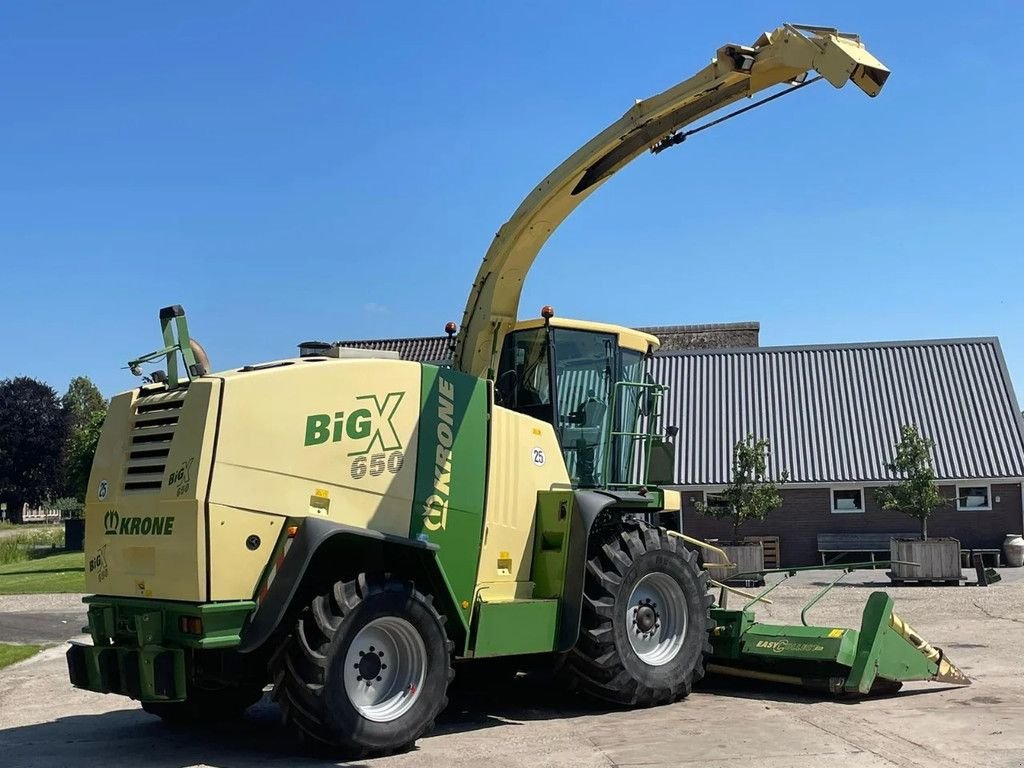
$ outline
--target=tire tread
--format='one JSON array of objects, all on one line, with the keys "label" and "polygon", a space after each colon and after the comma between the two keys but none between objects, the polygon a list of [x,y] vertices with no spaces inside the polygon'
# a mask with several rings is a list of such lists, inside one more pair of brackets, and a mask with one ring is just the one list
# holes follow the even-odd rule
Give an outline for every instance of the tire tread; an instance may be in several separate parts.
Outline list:
[{"label": "tire tread", "polygon": [[[714,625],[709,612],[714,597],[708,592],[709,575],[697,565],[696,553],[688,548],[679,548],[665,530],[637,522],[625,522],[588,554],[580,636],[577,645],[568,655],[562,669],[570,689],[615,704],[638,707],[669,703],[688,696],[694,683],[704,677],[706,657],[711,654],[710,631]],[[696,574],[701,592],[703,613],[689,618],[702,623],[704,631],[699,633],[701,647],[695,664],[672,686],[643,685],[628,671],[615,644],[613,621],[616,609],[616,595],[630,567],[646,553],[658,550],[678,555]]]},{"label": "tire tread", "polygon": [[[369,754],[379,755],[409,750],[416,740],[433,729],[433,718],[409,741],[386,748],[369,749],[352,738],[328,727],[326,715],[325,689],[330,659],[326,650],[347,619],[369,597],[380,592],[407,591],[411,600],[419,602],[430,611],[443,629],[444,619],[434,607],[432,597],[416,590],[414,582],[391,579],[387,573],[381,578],[361,572],[355,579],[335,582],[325,593],[314,598],[297,616],[292,631],[275,651],[270,661],[273,684],[272,698],[279,704],[282,722],[293,731],[300,741],[317,750],[344,750],[346,757],[356,760]],[[447,678],[449,682],[455,676],[450,661],[453,643],[445,637],[449,668]],[[447,695],[438,701],[437,713],[447,707]]]}]

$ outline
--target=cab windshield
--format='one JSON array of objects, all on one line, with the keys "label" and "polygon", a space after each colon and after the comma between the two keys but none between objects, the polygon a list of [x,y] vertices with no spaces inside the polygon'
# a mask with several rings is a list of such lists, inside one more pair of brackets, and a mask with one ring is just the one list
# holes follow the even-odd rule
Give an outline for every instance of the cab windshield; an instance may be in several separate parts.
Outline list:
[{"label": "cab windshield", "polygon": [[506,336],[495,385],[497,401],[500,405],[545,421],[554,426],[573,485],[580,487],[603,487],[630,482],[635,445],[634,433],[639,413],[639,391],[621,382],[640,382],[643,375],[642,354],[636,351],[620,349],[614,334],[563,328],[539,328],[515,332]]}]

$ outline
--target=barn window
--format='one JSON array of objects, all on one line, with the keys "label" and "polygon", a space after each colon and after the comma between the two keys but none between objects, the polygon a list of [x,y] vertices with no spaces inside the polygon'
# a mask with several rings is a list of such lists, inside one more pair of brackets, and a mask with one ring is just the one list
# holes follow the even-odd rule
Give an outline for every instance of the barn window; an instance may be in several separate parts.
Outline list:
[{"label": "barn window", "polygon": [[732,512],[732,506],[728,500],[717,493],[705,492],[705,504],[708,512],[715,516],[729,514]]},{"label": "barn window", "polygon": [[837,514],[846,513],[864,513],[863,494],[862,489],[832,489],[832,512]]},{"label": "barn window", "polygon": [[957,486],[957,509],[967,511],[988,510],[992,509],[991,503],[990,490],[990,486]]}]

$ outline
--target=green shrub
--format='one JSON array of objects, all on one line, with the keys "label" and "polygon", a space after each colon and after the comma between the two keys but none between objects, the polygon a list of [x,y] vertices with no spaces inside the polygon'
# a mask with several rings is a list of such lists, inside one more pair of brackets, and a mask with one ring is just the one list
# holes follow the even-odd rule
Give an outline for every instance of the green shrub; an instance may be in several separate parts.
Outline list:
[{"label": "green shrub", "polygon": [[0,538],[0,565],[4,565],[23,561],[28,559],[28,553],[20,537],[16,536]]},{"label": "green shrub", "polygon": [[64,533],[63,526],[55,526],[51,528],[41,529],[0,538],[0,565],[26,561],[36,555],[64,549]]}]

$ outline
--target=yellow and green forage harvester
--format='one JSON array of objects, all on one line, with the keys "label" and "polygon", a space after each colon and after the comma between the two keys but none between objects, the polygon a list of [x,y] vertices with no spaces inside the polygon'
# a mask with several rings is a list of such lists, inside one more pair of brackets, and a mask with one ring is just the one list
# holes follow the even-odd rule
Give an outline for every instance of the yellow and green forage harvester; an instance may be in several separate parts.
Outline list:
[{"label": "yellow and green forage harvester", "polygon": [[[189,332],[180,306],[160,311],[165,346],[130,365],[166,359],[166,369],[111,402],[90,478],[85,520],[90,644],[74,644],[67,654],[71,683],[84,689],[130,696],[166,720],[208,720],[240,714],[270,684],[287,724],[301,737],[359,754],[409,748],[444,708],[454,661],[543,655],[558,660],[562,679],[580,691],[624,706],[668,703],[687,695],[714,648],[717,663],[753,667],[748,641],[755,629],[742,612],[712,616],[707,575],[681,540],[641,521],[644,513],[679,510],[679,493],[662,489],[655,468],[672,464],[657,411],[664,391],[645,375],[645,359],[659,346],[656,337],[625,328],[553,317],[516,322],[522,281],[546,239],[577,205],[619,169],[647,150],[660,151],[692,134],[681,129],[718,109],[775,85],[802,88],[811,70],[838,88],[848,81],[874,97],[889,73],[854,37],[829,29],[785,25],[747,46],[725,45],[704,70],[661,94],[641,102],[570,157],[533,190],[493,240],[472,289],[449,368],[351,349],[215,372]],[[835,654],[839,666],[851,658],[846,646]]]}]

